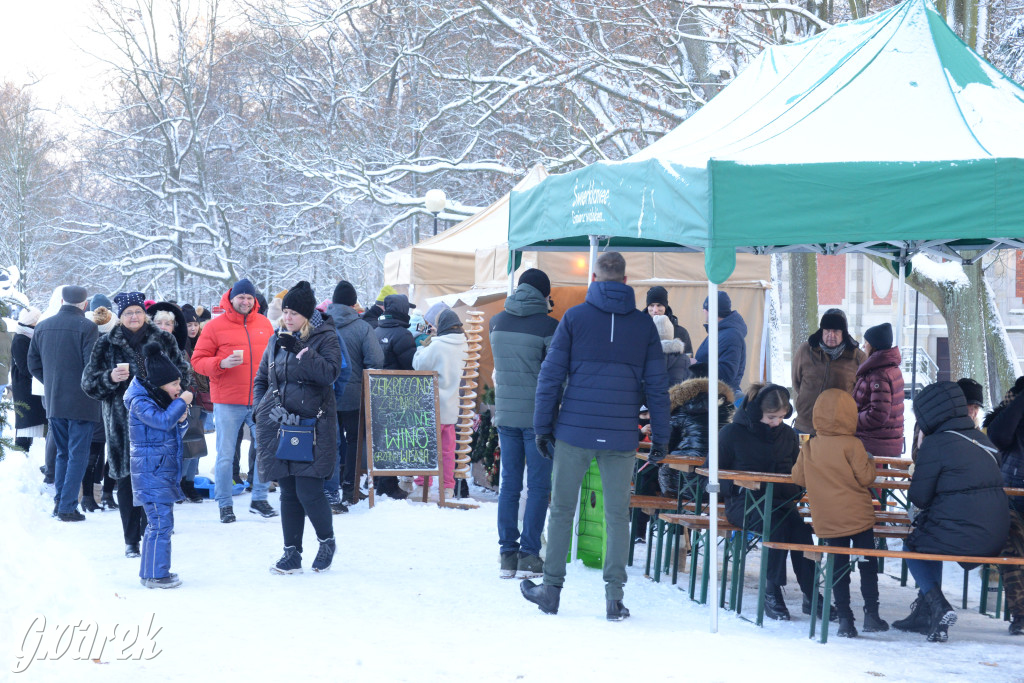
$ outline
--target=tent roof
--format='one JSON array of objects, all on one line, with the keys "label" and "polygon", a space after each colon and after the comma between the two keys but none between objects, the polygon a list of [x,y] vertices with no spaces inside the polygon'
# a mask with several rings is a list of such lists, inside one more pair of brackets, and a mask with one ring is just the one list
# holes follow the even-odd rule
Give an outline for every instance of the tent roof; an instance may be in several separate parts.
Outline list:
[{"label": "tent roof", "polygon": [[1024,246],[1015,238],[1024,231],[1024,90],[967,47],[925,0],[909,0],[875,16],[835,27],[802,42],[766,50],[733,82],[696,114],[648,148],[622,162],[602,162],[546,181],[531,191],[513,194],[509,239],[511,248],[582,247],[590,234],[607,237],[611,248],[677,248],[705,250],[708,278],[721,283],[732,269],[736,250],[758,253],[805,250],[834,253],[861,251],[899,255],[929,250],[947,257],[954,251]]}]

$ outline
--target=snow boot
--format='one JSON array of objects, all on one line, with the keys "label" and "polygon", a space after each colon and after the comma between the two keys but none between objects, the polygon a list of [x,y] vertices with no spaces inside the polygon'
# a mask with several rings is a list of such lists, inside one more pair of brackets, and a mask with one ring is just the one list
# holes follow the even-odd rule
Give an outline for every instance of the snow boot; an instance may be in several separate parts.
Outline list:
[{"label": "snow boot", "polygon": [[342,501],[341,491],[337,491],[335,492],[326,494],[327,500],[333,514],[340,514],[347,513],[348,509]]},{"label": "snow boot", "polygon": [[114,499],[113,492],[104,492],[101,498],[101,503],[102,507],[106,510],[117,510],[118,506]]},{"label": "snow boot", "polygon": [[840,637],[853,638],[858,636],[858,632],[855,626],[853,614],[838,616],[838,626],[837,635]]},{"label": "snow boot", "polygon": [[923,596],[919,594],[917,599],[915,599],[911,605],[911,614],[905,618],[900,620],[895,621],[891,624],[895,629],[910,632],[917,632],[927,636],[930,632],[930,615]]},{"label": "snow boot", "polygon": [[521,593],[525,599],[537,605],[540,610],[546,614],[557,614],[560,598],[561,587],[542,584],[535,584],[532,580],[526,579],[521,582]]},{"label": "snow boot", "polygon": [[877,605],[871,606],[864,605],[864,618],[862,631],[867,632],[883,632],[889,630],[889,624],[879,616]]},{"label": "snow boot", "polygon": [[86,518],[77,508],[68,513],[58,513],[57,518],[62,522],[77,522],[84,521]]},{"label": "snow boot", "polygon": [[543,560],[537,555],[523,553],[519,555],[516,577],[521,579],[538,578],[543,576]]},{"label": "snow boot", "polygon": [[766,591],[764,603],[765,616],[773,620],[788,621],[791,617],[782,595],[781,587],[777,586],[769,585]]},{"label": "snow boot", "polygon": [[202,503],[203,499],[195,489],[194,482],[186,479],[182,479],[180,485],[185,496],[185,500],[189,503]]},{"label": "snow boot", "polygon": [[499,578],[504,579],[512,579],[516,578],[519,560],[519,555],[518,551],[501,552]]},{"label": "snow boot", "polygon": [[312,564],[312,568],[314,572],[323,572],[330,569],[336,549],[336,542],[333,536],[329,539],[325,540],[318,539],[320,545],[316,556]]},{"label": "snow boot", "polygon": [[[807,594],[803,594],[802,605],[802,613],[806,615],[811,615],[811,598]],[[823,618],[823,613],[824,597],[820,592],[818,598],[817,616],[819,619]],[[834,604],[830,611],[830,621],[834,622],[838,620],[838,611]]]},{"label": "snow boot", "polygon": [[221,523],[232,523],[236,521],[232,506],[226,506],[220,508],[220,519]]},{"label": "snow boot", "polygon": [[606,619],[609,621],[620,621],[629,617],[630,613],[621,600],[606,600]]},{"label": "snow boot", "polygon": [[1020,635],[1024,635],[1024,615],[1014,615],[1009,625],[1008,630],[1009,634],[1018,636]]},{"label": "snow boot", "polygon": [[125,558],[137,558],[141,556],[139,544],[135,543],[136,544],[126,544],[125,549]]},{"label": "snow boot", "polygon": [[265,518],[270,518],[278,516],[279,513],[265,500],[259,500],[255,501],[251,501],[249,511],[254,514],[258,514]]},{"label": "snow boot", "polygon": [[941,590],[937,587],[933,587],[924,597],[930,618],[930,630],[927,638],[929,642],[948,642],[948,627],[956,623],[958,615],[945,598]]},{"label": "snow boot", "polygon": [[156,588],[167,589],[175,588],[181,585],[181,581],[176,574],[171,574],[166,577],[160,578],[144,578],[140,579],[140,582],[144,587],[152,589]]},{"label": "snow boot", "polygon": [[283,555],[274,566],[270,568],[271,573],[283,575],[286,574],[298,574],[302,573],[301,562],[301,554],[295,546],[285,546]]},{"label": "snow boot", "polygon": [[100,510],[100,506],[96,502],[91,492],[83,496],[80,502],[83,511],[88,512],[94,512]]}]

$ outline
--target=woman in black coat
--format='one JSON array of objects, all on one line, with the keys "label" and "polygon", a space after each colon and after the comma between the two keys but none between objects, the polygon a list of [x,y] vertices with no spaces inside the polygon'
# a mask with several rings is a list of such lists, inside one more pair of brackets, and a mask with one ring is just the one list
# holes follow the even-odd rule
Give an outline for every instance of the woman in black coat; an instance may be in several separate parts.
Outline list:
[{"label": "woman in black coat", "polygon": [[[342,362],[340,341],[332,320],[315,309],[316,301],[309,283],[302,281],[290,290],[282,302],[284,329],[276,335],[266,347],[254,384],[257,460],[261,481],[278,481],[281,489],[281,517],[284,540],[284,555],[270,571],[281,574],[301,573],[302,540],[305,518],[309,517],[321,546],[311,567],[318,572],[330,569],[335,547],[331,510],[323,489],[324,480],[332,474],[337,460],[337,428],[336,405],[333,383],[340,373]],[[313,460],[309,463],[278,459],[276,455],[282,418],[285,413],[307,419],[316,418]]]},{"label": "woman in black coat", "polygon": [[[924,436],[917,453],[908,498],[918,511],[914,519],[912,532],[904,542],[905,549],[914,552],[949,555],[995,556],[1003,549],[1009,529],[1009,510],[1000,469],[998,453],[986,436],[979,431],[968,416],[966,400],[962,390],[954,382],[938,382],[924,388],[914,401],[914,411],[918,426]],[[912,607],[912,615],[893,624],[903,630],[919,630],[924,619],[928,618],[928,641],[945,642],[948,637],[948,627],[956,622],[956,613],[941,592],[942,562],[908,559],[907,565],[919,587],[919,596]]]},{"label": "woman in black coat", "polygon": [[[798,438],[794,430],[782,421],[792,415],[789,392],[782,386],[754,384],[748,390],[732,422],[721,428],[719,438],[719,465],[721,469],[790,474],[799,452]],[[813,543],[811,529],[797,513],[794,499],[802,490],[796,485],[775,484],[774,488],[772,530],[767,540],[806,544]],[[790,616],[780,589],[786,584],[785,551],[766,549],[767,587],[765,598],[765,614],[771,619],[788,620]],[[814,565],[799,552],[790,552],[790,561],[803,595],[802,612],[809,614],[813,587]],[[745,489],[727,481],[722,481],[727,521],[736,526],[744,526]],[[746,529],[762,533],[761,517],[753,512],[746,519]]]},{"label": "woman in black coat", "polygon": [[[128,429],[128,413],[123,398],[132,377],[147,377],[141,348],[151,340],[159,343],[163,354],[172,360],[185,385],[190,381],[191,369],[188,361],[172,335],[159,329],[149,321],[144,306],[145,296],[141,292],[120,293],[114,297],[119,323],[108,333],[99,337],[94,346],[90,360],[83,372],[81,387],[87,395],[101,402],[104,429],[107,442],[109,475],[117,481],[117,499],[122,522],[127,557],[138,557],[141,538],[147,523],[141,506],[134,505],[130,473],[130,445]],[[122,363],[129,364],[126,371],[117,367]]]},{"label": "woman in black coat", "polygon": [[[670,424],[671,428],[669,446],[673,455],[706,459],[708,454],[709,381],[705,378],[693,378],[670,388],[669,395],[671,406]],[[721,380],[718,384],[718,420],[720,428],[731,421],[735,412],[733,391]],[[663,495],[677,497],[681,472],[663,464],[659,466],[658,479]],[[705,479],[695,474],[686,474],[686,478]]]},{"label": "woman in black coat", "polygon": [[12,366],[11,371],[11,387],[13,399],[16,405],[15,416],[16,439],[14,445],[28,452],[36,435],[42,438],[47,420],[41,396],[33,394],[31,390],[32,377],[28,368],[28,352],[35,326],[41,315],[37,309],[24,308],[19,315],[17,327],[11,343]]}]

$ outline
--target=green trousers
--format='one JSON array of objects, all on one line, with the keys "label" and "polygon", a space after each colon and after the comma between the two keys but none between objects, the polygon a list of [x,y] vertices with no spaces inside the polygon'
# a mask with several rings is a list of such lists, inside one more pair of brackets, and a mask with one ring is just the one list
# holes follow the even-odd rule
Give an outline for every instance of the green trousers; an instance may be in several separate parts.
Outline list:
[{"label": "green trousers", "polygon": [[570,549],[574,518],[580,495],[582,480],[592,461],[596,458],[601,476],[607,534],[607,549],[603,573],[606,584],[606,600],[619,600],[623,599],[623,588],[627,579],[626,568],[629,546],[629,507],[630,487],[635,461],[635,452],[629,451],[595,450],[579,448],[562,441],[556,441],[553,466],[552,496],[549,510],[547,550],[544,565],[544,584],[561,587],[564,583],[567,555]]}]

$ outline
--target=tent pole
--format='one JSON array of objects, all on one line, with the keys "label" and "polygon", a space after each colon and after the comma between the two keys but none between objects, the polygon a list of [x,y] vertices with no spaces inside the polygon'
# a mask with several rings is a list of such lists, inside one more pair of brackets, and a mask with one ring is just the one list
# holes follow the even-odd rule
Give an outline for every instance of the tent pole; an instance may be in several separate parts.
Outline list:
[{"label": "tent pole", "polygon": [[589,284],[595,271],[598,248],[598,235],[589,235],[589,271],[586,280],[586,286],[589,286]]},{"label": "tent pole", "polygon": [[915,291],[915,306],[913,336],[912,365],[912,375],[911,398],[912,402],[916,396],[917,357],[918,341],[918,331],[919,299],[920,295],[919,291]]},{"label": "tent pole", "polygon": [[[717,512],[719,485],[718,472],[718,442],[719,438],[718,411],[712,408],[708,413],[709,432],[708,445],[709,481],[707,488],[709,495],[709,522],[708,555],[711,561],[709,593],[711,606],[710,615],[710,633],[718,633],[718,557],[717,553],[718,521]],[[719,354],[718,309],[718,289],[716,283],[708,281],[708,383],[709,396],[717,397],[719,376],[718,360]],[[717,401],[710,402],[712,406],[717,405]]]},{"label": "tent pole", "polygon": [[897,324],[895,332],[895,345],[898,349],[902,344],[903,336],[903,330],[905,319],[905,305],[906,293],[905,295],[906,259],[904,253],[901,252],[899,262],[899,285],[897,311]]},{"label": "tent pole", "polygon": [[511,263],[512,267],[509,272],[507,291],[507,296],[511,297],[514,293],[515,284],[516,258],[517,251],[513,249],[510,253]]}]

